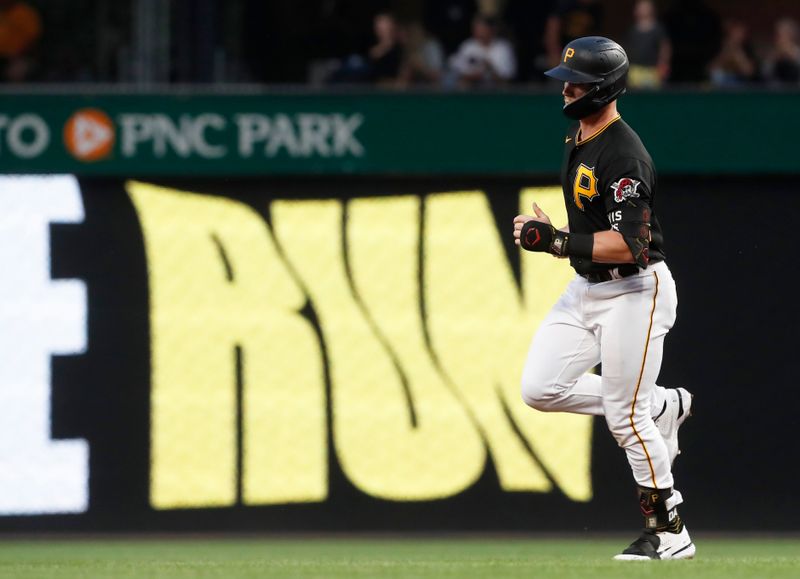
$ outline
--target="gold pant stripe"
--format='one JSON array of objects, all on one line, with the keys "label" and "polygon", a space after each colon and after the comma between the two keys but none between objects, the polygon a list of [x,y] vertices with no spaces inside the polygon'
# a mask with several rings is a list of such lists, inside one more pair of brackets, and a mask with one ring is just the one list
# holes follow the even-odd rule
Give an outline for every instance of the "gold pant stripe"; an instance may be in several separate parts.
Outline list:
[{"label": "gold pant stripe", "polygon": [[636,429],[634,421],[636,403],[641,382],[643,376],[653,322],[653,320],[659,288],[659,279],[657,273],[653,272],[655,278],[656,284],[651,312],[650,319],[640,373],[637,383],[631,408],[630,423],[634,433],[642,447],[646,456],[650,470],[653,483],[653,488],[658,488],[654,469],[650,455],[643,440]]}]

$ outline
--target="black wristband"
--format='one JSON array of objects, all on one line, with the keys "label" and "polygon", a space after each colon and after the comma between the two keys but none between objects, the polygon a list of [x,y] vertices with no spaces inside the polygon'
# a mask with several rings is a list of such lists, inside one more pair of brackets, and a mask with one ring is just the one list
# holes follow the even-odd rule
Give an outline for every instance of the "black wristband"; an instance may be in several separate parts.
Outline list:
[{"label": "black wristband", "polygon": [[593,249],[594,238],[593,234],[564,232],[556,229],[548,223],[532,220],[525,223],[522,228],[520,238],[520,243],[523,249],[530,251],[546,252],[562,257],[569,256],[582,257],[591,260]]},{"label": "black wristband", "polygon": [[586,258],[590,260],[592,259],[594,239],[594,235],[585,233],[568,233],[567,253],[564,255]]}]

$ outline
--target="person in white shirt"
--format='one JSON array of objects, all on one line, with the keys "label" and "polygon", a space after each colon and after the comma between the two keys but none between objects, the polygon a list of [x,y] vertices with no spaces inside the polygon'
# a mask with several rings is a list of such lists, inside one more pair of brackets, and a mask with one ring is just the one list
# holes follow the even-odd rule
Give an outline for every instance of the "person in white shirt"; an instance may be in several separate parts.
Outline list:
[{"label": "person in white shirt", "polygon": [[513,78],[516,72],[516,61],[513,48],[510,42],[497,36],[497,22],[494,18],[479,15],[474,18],[472,26],[472,36],[461,44],[456,52],[449,59],[449,84],[465,88],[493,86],[507,83]]}]

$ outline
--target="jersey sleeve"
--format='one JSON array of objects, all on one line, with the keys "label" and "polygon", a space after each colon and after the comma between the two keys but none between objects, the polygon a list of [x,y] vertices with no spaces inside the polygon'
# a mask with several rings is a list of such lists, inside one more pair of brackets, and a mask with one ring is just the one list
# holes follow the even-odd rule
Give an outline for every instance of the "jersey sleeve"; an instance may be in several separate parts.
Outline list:
[{"label": "jersey sleeve", "polygon": [[622,158],[615,161],[604,174],[600,184],[611,229],[620,232],[629,248],[636,264],[644,269],[649,264],[649,246],[651,238],[652,194],[655,187],[655,174],[650,164],[641,159],[631,158]]}]

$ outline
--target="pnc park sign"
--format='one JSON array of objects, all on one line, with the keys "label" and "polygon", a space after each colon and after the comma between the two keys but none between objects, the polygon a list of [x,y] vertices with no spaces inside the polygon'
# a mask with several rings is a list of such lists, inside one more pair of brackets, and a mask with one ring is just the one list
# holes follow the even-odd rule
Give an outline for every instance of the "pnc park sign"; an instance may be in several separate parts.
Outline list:
[{"label": "pnc park sign", "polygon": [[222,95],[193,94],[85,94],[57,95],[0,93],[0,173],[32,174],[36,173],[105,176],[368,175],[495,174],[556,173],[559,161],[558,147],[548,147],[563,131],[564,120],[542,105],[549,95],[402,94],[389,92],[322,94],[308,92]]},{"label": "pnc park sign", "polygon": [[194,172],[198,167],[211,167],[214,173],[224,173],[231,165],[245,171],[271,172],[264,162],[274,161],[277,169],[290,169],[295,164],[306,165],[301,169],[312,171],[330,161],[360,160],[368,154],[361,137],[366,117],[359,112],[339,111],[267,111],[251,110],[221,111],[211,107],[188,111],[166,110],[146,111],[136,107],[121,110],[100,106],[87,106],[68,111],[66,115],[55,115],[42,108],[23,110],[17,113],[0,110],[0,167],[15,172],[40,172],[45,163],[44,172],[65,169],[80,173],[135,171],[171,172],[177,167]]},{"label": "pnc park sign", "polygon": [[[384,175],[398,176],[461,175],[532,175],[552,177],[558,174],[566,120],[557,112],[562,108],[558,91],[536,92],[461,93],[369,91],[364,93],[268,92],[257,94],[208,94],[196,93],[142,94],[26,94],[0,91],[0,173],[30,174],[34,173],[129,177],[135,176]],[[791,148],[755,147],[742,154],[741,145],[768,126],[780,126],[797,95],[786,93],[754,93],[741,100],[730,95],[661,92],[632,94],[625,98],[623,114],[639,129],[662,174],[796,174],[797,163]],[[704,118],[709,126],[728,131],[729,138],[710,149],[706,140],[696,138],[685,118]]]}]

